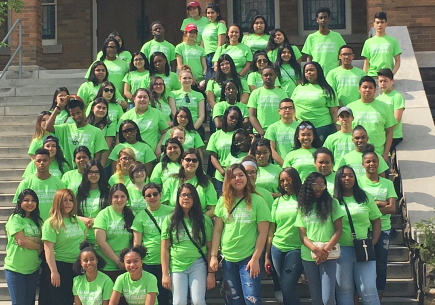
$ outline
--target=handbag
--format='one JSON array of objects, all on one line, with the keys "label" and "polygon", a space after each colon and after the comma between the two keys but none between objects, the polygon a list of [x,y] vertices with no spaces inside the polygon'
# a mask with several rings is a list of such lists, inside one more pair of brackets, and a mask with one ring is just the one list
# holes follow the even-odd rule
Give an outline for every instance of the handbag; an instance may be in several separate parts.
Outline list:
[{"label": "handbag", "polygon": [[347,206],[345,202],[344,204],[347,214],[351,230],[355,253],[357,262],[364,262],[369,261],[376,260],[375,250],[374,249],[371,238],[360,239],[356,238],[356,235],[351,215]]},{"label": "handbag", "polygon": [[[338,259],[340,256],[341,251],[340,249],[340,245],[337,243],[333,249],[331,249],[327,258],[327,260]],[[317,247],[321,247],[321,248],[325,247],[328,243],[329,242],[313,242],[313,244]],[[311,251],[311,258],[313,259],[317,259],[317,256],[313,253],[315,252]]]}]

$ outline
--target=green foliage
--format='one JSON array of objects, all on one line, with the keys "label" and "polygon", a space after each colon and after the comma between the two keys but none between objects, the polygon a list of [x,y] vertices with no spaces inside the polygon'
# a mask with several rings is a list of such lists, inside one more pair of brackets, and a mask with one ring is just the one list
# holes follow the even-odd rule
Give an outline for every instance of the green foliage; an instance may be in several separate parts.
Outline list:
[{"label": "green foliage", "polygon": [[[8,15],[8,11],[11,9],[18,13],[21,12],[24,7],[24,4],[22,0],[10,0],[6,1],[0,1],[0,26],[4,23]],[[2,43],[0,43],[0,47],[4,47],[8,45]]]},{"label": "green foliage", "polygon": [[418,231],[420,237],[421,235],[421,239],[418,244],[414,245],[414,248],[419,249],[420,253],[420,257],[422,258],[424,262],[432,266],[435,266],[435,217],[415,223],[415,227]]}]

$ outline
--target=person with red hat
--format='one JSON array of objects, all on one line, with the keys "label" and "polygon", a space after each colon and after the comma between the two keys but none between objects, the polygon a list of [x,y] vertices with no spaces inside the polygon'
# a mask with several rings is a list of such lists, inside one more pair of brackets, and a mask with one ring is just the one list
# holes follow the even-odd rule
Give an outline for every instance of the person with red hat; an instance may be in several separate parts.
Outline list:
[{"label": "person with red hat", "polygon": [[192,1],[187,4],[187,6],[188,18],[184,19],[182,24],[180,28],[180,30],[184,33],[187,25],[192,23],[196,25],[197,27],[198,34],[196,40],[196,44],[200,45],[202,37],[202,33],[205,26],[210,23],[209,19],[203,16],[201,16],[201,10],[200,3],[197,1]]}]

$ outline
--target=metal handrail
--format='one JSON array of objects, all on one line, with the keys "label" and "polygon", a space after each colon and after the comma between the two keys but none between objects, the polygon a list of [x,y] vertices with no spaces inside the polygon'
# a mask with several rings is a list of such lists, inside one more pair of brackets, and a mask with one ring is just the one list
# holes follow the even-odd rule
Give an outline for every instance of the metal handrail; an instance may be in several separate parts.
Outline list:
[{"label": "metal handrail", "polygon": [[[19,79],[23,78],[22,77],[22,24],[21,19],[17,19],[16,21],[2,41],[2,43],[5,43],[8,39],[18,24],[19,26],[19,43],[17,48],[4,68],[1,74],[0,75],[0,81],[2,78],[5,74],[12,63],[18,52],[19,54]],[[2,47],[1,45],[0,48]]]}]

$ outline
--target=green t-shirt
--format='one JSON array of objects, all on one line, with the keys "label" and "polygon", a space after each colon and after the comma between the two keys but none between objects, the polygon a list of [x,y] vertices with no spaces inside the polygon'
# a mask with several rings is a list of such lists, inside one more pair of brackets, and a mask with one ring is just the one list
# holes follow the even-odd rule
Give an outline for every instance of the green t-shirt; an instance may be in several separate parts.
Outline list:
[{"label": "green t-shirt", "polygon": [[184,19],[182,24],[180,28],[181,31],[184,32],[186,25],[192,23],[196,25],[197,27],[198,33],[196,41],[199,46],[201,44],[202,34],[205,27],[207,25],[211,22],[210,21],[207,17],[201,16],[199,20],[194,19],[191,17]]},{"label": "green t-shirt", "polygon": [[294,135],[298,125],[298,122],[294,121],[290,124],[286,124],[279,120],[269,126],[264,136],[264,138],[269,140],[275,142],[276,150],[281,157],[285,157],[293,148],[294,144]]},{"label": "green t-shirt", "polygon": [[279,165],[271,163],[264,167],[258,167],[258,172],[257,176],[256,185],[266,189],[274,193],[278,193],[278,185],[279,175],[282,170],[282,169]]},{"label": "green t-shirt", "polygon": [[[398,90],[393,89],[390,93],[386,94],[387,93],[384,93],[378,96],[377,97],[378,100],[382,101],[388,105],[393,109],[393,112],[399,109],[405,109],[405,100],[402,94],[397,91]],[[393,133],[393,138],[398,139],[403,137],[402,121],[400,121],[395,127]]]},{"label": "green t-shirt", "polygon": [[74,277],[73,282],[73,295],[78,296],[82,304],[91,305],[101,305],[105,301],[109,300],[111,296],[113,289],[113,283],[109,276],[100,271],[97,271],[97,276],[94,281],[90,282],[87,279],[85,274]]},{"label": "green t-shirt", "polygon": [[250,96],[247,104],[248,108],[257,108],[257,118],[262,128],[266,131],[269,126],[274,123],[280,120],[280,116],[278,112],[279,104],[281,100],[288,97],[285,91],[281,89],[276,87],[273,89],[267,89],[264,87],[260,87],[253,91]]},{"label": "green t-shirt", "polygon": [[[183,144],[183,148],[185,152],[188,148],[199,148],[204,147],[204,143],[201,137],[197,131],[195,130],[191,131],[185,130],[185,140]],[[166,132],[163,142],[164,145],[170,137],[171,131],[172,133],[172,128]]]},{"label": "green t-shirt", "polygon": [[269,34],[265,34],[261,36],[254,34],[256,33],[250,33],[252,34],[245,35],[243,36],[242,41],[242,42],[250,48],[252,53],[254,53],[259,50],[265,51],[266,49],[267,44],[269,40],[270,35]]},{"label": "green t-shirt", "polygon": [[75,123],[70,124],[62,124],[54,126],[55,131],[55,135],[58,137],[60,146],[61,146],[64,153],[65,158],[69,164],[74,164],[74,150],[79,146],[86,146],[89,150],[91,154],[91,157],[93,157],[95,153],[102,151],[108,150],[107,143],[101,129],[100,129],[90,124],[86,124],[85,126],[78,128]]},{"label": "green t-shirt", "polygon": [[[146,303],[146,298],[148,293],[154,293],[159,294],[156,277],[152,274],[146,271],[142,271],[142,275],[140,279],[136,281],[131,279],[131,275],[127,272],[118,276],[112,289],[122,294],[129,305],[142,305]],[[158,301],[156,297],[154,305],[158,305]]]},{"label": "green t-shirt", "polygon": [[[131,229],[137,232],[142,233],[142,244],[147,248],[147,254],[143,262],[148,265],[157,265],[161,264],[161,234],[160,232],[152,220],[145,211],[142,209],[136,216],[133,222]],[[171,214],[174,208],[166,205],[161,205],[158,210],[153,211],[148,209],[148,210],[155,219],[160,229],[162,228],[163,221],[167,215]]]},{"label": "green t-shirt", "polygon": [[327,137],[322,147],[328,148],[333,154],[334,158],[334,164],[339,164],[342,157],[356,148],[352,140],[352,133],[345,133],[341,131],[337,131]]},{"label": "green t-shirt", "polygon": [[7,241],[6,250],[6,255],[4,263],[4,269],[22,274],[31,274],[39,269],[41,261],[37,250],[31,250],[18,245],[14,236],[17,233],[22,231],[25,237],[30,237],[41,238],[41,231],[31,219],[23,217],[18,214],[12,214],[9,218],[6,224]]},{"label": "green t-shirt", "polygon": [[[165,84],[165,95],[168,96],[171,91],[181,89],[181,85],[179,80],[179,76],[175,73],[170,71],[168,77],[164,74],[160,74],[156,73],[154,76],[158,77],[157,76],[162,78]],[[153,77],[149,74],[142,79],[140,86],[142,88],[148,88],[152,78]]]},{"label": "green t-shirt", "polygon": [[29,147],[28,152],[29,155],[34,155],[37,149],[42,148],[43,146],[43,144],[44,136],[40,138],[36,138],[32,139],[32,140]]},{"label": "green t-shirt", "polygon": [[299,121],[309,121],[317,128],[329,125],[333,123],[329,109],[330,108],[339,106],[338,100],[329,98],[324,92],[320,85],[308,83],[304,85],[298,85],[293,92],[291,98],[294,102],[296,112],[296,116]]},{"label": "green t-shirt", "polygon": [[54,252],[56,261],[71,263],[75,262],[80,253],[80,245],[85,238],[86,225],[78,218],[73,216],[72,220],[68,217],[63,217],[64,226],[58,231],[53,228],[52,227],[50,222],[52,218],[50,216],[44,223],[42,227],[42,240],[50,242],[54,244]]},{"label": "green t-shirt", "polygon": [[325,177],[327,184],[327,189],[329,193],[331,196],[332,197],[334,196],[334,192],[335,180],[336,174],[337,173],[333,172],[332,173]]},{"label": "green t-shirt", "polygon": [[115,173],[111,175],[108,181],[108,182],[111,188],[114,184],[121,183],[123,183],[126,187],[127,187],[132,184],[131,180],[129,176],[130,175],[127,175],[123,176],[123,181],[121,182],[121,181],[117,173]]},{"label": "green t-shirt", "polygon": [[230,153],[226,160],[223,161],[223,165],[226,167],[230,166],[237,163],[241,163],[243,158],[247,156],[248,154],[248,152],[243,152],[239,151],[236,155],[237,156],[234,156],[231,154]]},{"label": "green t-shirt", "polygon": [[[388,201],[389,198],[393,198],[397,199],[398,198],[392,181],[386,178],[380,177],[378,182],[372,182],[367,176],[363,176],[358,179],[358,183],[363,190],[372,195],[375,201]],[[391,229],[391,214],[384,214],[380,216],[381,220],[381,230],[383,231]]]},{"label": "green t-shirt", "polygon": [[281,78],[280,82],[281,84],[281,88],[286,92],[288,96],[292,96],[293,92],[297,85],[300,78],[301,77],[297,78],[295,71],[291,65],[289,64],[282,64],[280,68]]},{"label": "green t-shirt", "polygon": [[165,99],[162,98],[158,100],[158,104],[157,102],[154,106],[152,104],[152,107],[157,109],[161,111],[162,112],[164,116],[166,121],[168,122],[172,121],[171,118],[172,114],[172,110],[168,102],[168,97],[165,97]]},{"label": "green t-shirt", "polygon": [[344,69],[341,65],[340,67],[335,68],[329,72],[326,78],[328,83],[334,90],[341,105],[345,106],[354,101],[360,99],[361,95],[359,91],[359,82],[362,77],[366,75],[364,71],[356,67],[352,67],[352,69]]},{"label": "green t-shirt", "polygon": [[[257,88],[259,88],[263,86],[263,81],[260,72],[256,71],[255,72],[251,72],[248,74],[247,81],[249,86],[254,86]],[[274,82],[275,87],[277,87],[281,86],[278,76],[275,80],[275,84]]]},{"label": "green t-shirt", "polygon": [[[101,84],[94,86],[93,82],[87,81],[89,82],[84,82],[79,88],[77,92],[77,95],[84,101],[85,105],[85,107],[88,107],[95,98],[101,86]],[[115,88],[115,96],[117,101],[121,101],[124,100],[124,99],[120,92],[123,92],[123,86],[121,91],[117,88]],[[59,116],[62,116],[63,111],[56,117],[56,121]],[[69,122],[68,121],[65,123],[73,123],[73,121]],[[63,120],[64,120],[65,116],[64,115]],[[63,123],[65,121],[60,121]],[[65,113],[66,115],[66,110]]]},{"label": "green t-shirt", "polygon": [[127,187],[127,188],[129,195],[129,201],[127,204],[133,211],[136,215],[138,213],[148,206],[142,194],[142,190],[138,190],[133,183],[130,183]]},{"label": "green t-shirt", "polygon": [[153,151],[156,149],[159,140],[161,136],[161,132],[169,127],[167,122],[165,119],[163,114],[158,110],[149,106],[147,111],[140,115],[137,113],[135,108],[128,111],[121,116],[118,126],[118,130],[121,123],[125,120],[129,119],[134,121],[138,126],[141,132],[141,136],[144,141],[150,145]]},{"label": "green t-shirt", "polygon": [[370,103],[365,103],[360,100],[355,101],[347,105],[353,112],[354,119],[352,123],[353,127],[361,124],[366,130],[370,141],[374,146],[377,153],[383,154],[386,140],[386,132],[384,130],[397,124],[397,120],[395,119],[393,109],[385,103],[379,100],[375,99]]},{"label": "green t-shirt", "polygon": [[[123,214],[120,214],[115,211],[112,206],[108,206],[100,212],[97,216],[94,221],[94,229],[103,229],[106,233],[106,240],[109,245],[116,255],[119,256],[121,250],[127,247],[131,246],[132,237],[132,233],[129,233],[124,227],[124,218]],[[97,253],[102,256],[105,260],[107,264],[103,270],[106,271],[114,271],[118,270],[116,263],[111,260],[106,256],[102,253],[97,244],[95,248]]]},{"label": "green t-shirt", "polygon": [[77,194],[78,188],[82,181],[82,174],[76,169],[66,172],[62,177],[62,181],[65,187],[72,190],[75,194]]},{"label": "green t-shirt", "polygon": [[133,95],[135,93],[138,88],[140,88],[140,85],[142,80],[145,76],[149,74],[149,72],[148,70],[141,72],[140,72],[136,70],[134,71],[129,72],[124,76],[123,81],[124,83],[128,83],[130,86],[130,91]]},{"label": "green t-shirt", "polygon": [[216,22],[212,23],[211,22],[205,26],[202,33],[202,41],[204,46],[205,52],[207,55],[215,52],[218,46],[218,39],[219,35],[221,35],[226,34],[227,30],[227,28],[225,24],[220,22]]},{"label": "green t-shirt", "polygon": [[[124,112],[122,108],[118,103],[114,102],[109,102],[108,105],[108,119],[112,123],[108,126],[111,126],[112,133],[113,133],[113,129],[115,129],[115,136],[116,134],[116,126],[118,121]],[[90,112],[91,112],[92,104],[89,104],[86,110],[86,116],[89,116]],[[104,136],[106,136],[105,132],[103,131]],[[105,127],[106,131],[107,129],[107,124]],[[113,134],[109,135],[113,137]]]},{"label": "green t-shirt", "polygon": [[30,175],[30,176],[21,181],[14,196],[13,203],[17,203],[18,197],[21,192],[25,189],[32,189],[37,194],[39,201],[39,206],[40,214],[41,218],[45,221],[49,216],[49,212],[52,206],[53,197],[58,190],[65,188],[65,186],[60,179],[52,175],[46,180],[42,180],[36,177],[36,175]]},{"label": "green t-shirt", "polygon": [[[96,218],[96,217],[101,210],[100,207],[100,194],[101,194],[99,189],[95,189],[97,190],[91,190],[82,207],[81,206],[82,212],[84,217],[91,218]],[[93,228],[88,228],[87,231],[87,235],[86,239],[90,244],[95,245],[96,243],[95,233]]]},{"label": "green t-shirt", "polygon": [[[344,201],[348,207],[349,211],[351,215],[356,235],[356,238],[361,239],[367,238],[368,234],[368,231],[371,226],[371,221],[381,217],[381,213],[378,208],[373,198],[370,194],[367,194],[368,202],[364,203],[358,204],[353,196],[349,197],[343,197]],[[338,244],[345,246],[353,246],[353,240],[348,218],[344,204],[340,204],[341,209],[345,216],[343,218],[343,232],[341,237]]]},{"label": "green t-shirt", "polygon": [[[332,213],[328,216],[326,220],[322,222],[320,218],[316,215],[316,203],[313,204],[311,212],[307,215],[302,214],[301,210],[299,210],[295,223],[295,227],[302,227],[306,229],[306,235],[308,239],[314,242],[329,242],[335,232],[334,222],[339,218],[343,218],[343,222],[346,217],[346,213],[341,210],[338,202],[336,199],[332,199]],[[308,261],[316,261],[311,256],[311,250],[303,244],[301,248],[301,256],[303,260]],[[341,245],[341,239],[340,242]]]},{"label": "green t-shirt", "polygon": [[377,76],[377,72],[381,69],[388,68],[393,70],[394,66],[394,57],[402,53],[400,46],[396,38],[386,35],[380,37],[374,36],[366,40],[363,47],[361,55],[364,57],[369,59],[369,64],[370,66],[368,72],[368,76]]},{"label": "green t-shirt", "polygon": [[[120,143],[115,146],[112,150],[109,156],[109,159],[113,161],[117,161],[118,160],[119,152],[123,149],[127,147],[132,149],[134,152],[136,157],[136,161],[139,161],[145,164],[153,161],[156,160],[156,157],[153,150],[152,150],[151,146],[146,143],[141,142],[137,142],[133,144],[130,144],[126,142],[122,143]],[[150,175],[150,173],[146,174]]]},{"label": "green t-shirt", "polygon": [[[207,83],[206,89],[206,93],[208,92],[212,92],[215,97],[216,104],[217,103],[221,102],[221,84],[220,84],[216,81],[214,79],[210,79]],[[245,78],[240,78],[240,80],[242,88],[237,88],[240,93],[241,96],[244,93],[250,94],[250,90],[246,80]]]},{"label": "green t-shirt", "polygon": [[168,61],[170,62],[176,59],[175,52],[175,46],[171,43],[165,40],[163,42],[159,42],[154,39],[152,39],[146,43],[142,46],[141,51],[145,55],[149,62],[152,54],[156,52],[161,52],[165,54],[167,58]]},{"label": "green t-shirt", "polygon": [[298,206],[297,197],[295,194],[289,196],[285,195],[277,198],[273,202],[271,214],[272,218],[272,222],[276,224],[276,229],[273,237],[272,244],[278,249],[283,252],[291,251],[297,249],[301,249],[302,243],[300,239],[298,227],[295,226],[295,222],[298,214]]},{"label": "green t-shirt", "polygon": [[[176,231],[169,232],[171,220],[173,214],[171,213],[163,220],[161,238],[162,240],[169,239],[170,234],[172,234],[173,244],[170,248],[170,272],[182,272],[189,268],[201,256],[195,245],[193,244],[182,226],[179,230],[179,235],[177,240]],[[213,224],[211,220],[208,216],[204,215],[204,223],[206,236],[205,237],[206,242],[211,241],[213,232]],[[184,218],[184,223],[193,239],[192,226],[192,220]],[[206,256],[207,250],[206,245],[200,247]],[[197,242],[198,245],[201,244]]]},{"label": "green t-shirt", "polygon": [[[119,58],[128,63],[130,63],[132,59],[132,56],[130,52],[126,50],[125,50],[115,56],[118,58]],[[97,53],[96,60],[100,60],[103,54],[102,51],[100,51]]]},{"label": "green t-shirt", "polygon": [[204,79],[203,74],[203,69],[201,60],[206,54],[203,47],[199,46],[195,44],[191,46],[184,42],[178,44],[175,49],[176,55],[180,55],[182,59],[182,63],[187,65],[191,67],[193,74],[194,78],[199,82]]},{"label": "green t-shirt", "polygon": [[58,115],[56,116],[54,125],[74,123],[74,120],[69,116],[68,112],[64,109],[65,110],[60,111]]},{"label": "green t-shirt", "polygon": [[[362,177],[366,175],[366,172],[362,164],[362,152],[359,152],[355,150],[353,150],[345,155],[341,158],[339,163],[338,163],[334,166],[334,170],[337,171],[341,166],[346,165],[350,166],[355,172],[356,177],[358,178]],[[378,174],[380,174],[384,172],[388,169],[388,165],[387,164],[381,155],[377,153],[377,155],[379,159],[379,163]]]},{"label": "green t-shirt", "polygon": [[[225,207],[223,197],[220,198],[216,207],[215,212],[216,217],[221,218],[224,223],[221,239],[221,251],[227,261],[232,262],[238,262],[252,255],[254,251],[258,234],[257,227],[260,222],[271,222],[271,217],[269,209],[263,198],[257,194],[251,193],[251,206],[249,209],[244,198],[229,217],[229,213]],[[239,200],[240,199],[234,198],[234,201],[231,206],[234,207]]]},{"label": "green t-shirt", "polygon": [[283,164],[283,168],[290,166],[296,169],[298,172],[302,182],[304,182],[307,176],[311,173],[318,171],[314,165],[314,159],[313,154],[316,150],[316,148],[304,149],[300,148],[295,150],[290,151],[285,157]]},{"label": "green t-shirt", "polygon": [[[277,56],[279,47],[278,49],[278,47],[274,49],[267,52],[267,55],[269,59],[272,63],[275,63]],[[302,56],[302,55],[299,49],[296,45],[293,45],[291,46],[295,55],[296,60],[299,60]]]},{"label": "green t-shirt", "polygon": [[[49,167],[49,170],[50,174],[60,179],[62,179],[63,174],[62,173],[59,168],[59,165],[56,159],[55,161],[52,161]],[[28,176],[36,174],[37,170],[36,166],[34,160],[30,161],[25,170],[25,171],[22,176],[24,178],[28,177]],[[65,163],[63,163],[63,172],[65,173],[69,170],[69,166]]]},{"label": "green t-shirt", "polygon": [[199,105],[201,101],[204,102],[204,96],[199,92],[192,90],[191,89],[188,93],[180,89],[181,90],[176,90],[171,92],[168,97],[172,97],[175,101],[176,107],[177,109],[182,106],[189,108],[191,112],[192,118],[194,123],[198,120],[199,114]]},{"label": "green t-shirt", "polygon": [[[216,153],[218,160],[225,171],[225,167],[221,164],[227,159],[230,154],[232,139],[234,131],[229,132],[225,132],[220,129],[213,133],[210,138],[207,147],[207,151]],[[215,178],[219,181],[223,182],[224,178],[222,174],[217,170],[215,172]]]},{"label": "green t-shirt", "polygon": [[264,199],[269,209],[270,212],[271,210],[274,199],[270,191],[262,187],[256,185],[255,187],[255,191]]},{"label": "green t-shirt", "polygon": [[[116,59],[112,61],[107,59],[107,58],[103,61],[107,68],[108,74],[108,81],[112,82],[116,88],[120,93],[123,93],[123,80],[124,76],[128,73],[129,69],[129,64],[123,60],[117,57]],[[93,63],[92,63],[87,72],[85,76],[86,79],[88,79],[90,72],[91,66],[92,68]]]},{"label": "green t-shirt", "polygon": [[[197,190],[200,199],[202,210],[205,213],[207,210],[207,206],[215,206],[217,202],[217,193],[212,183],[210,181],[205,188],[199,185],[196,175],[191,179],[184,182],[189,183],[193,185]],[[180,180],[175,177],[170,177],[163,183],[162,192],[162,197],[161,201],[166,202],[170,206],[175,207],[177,202],[177,192],[180,184]]]},{"label": "green t-shirt", "polygon": [[239,108],[241,110],[243,118],[249,118],[249,111],[246,104],[239,102],[237,102],[233,105],[232,105],[226,101],[220,101],[222,102],[217,102],[214,107],[212,113],[212,119],[214,120],[216,117],[223,116],[225,110],[231,106],[235,106]]},{"label": "green t-shirt", "polygon": [[340,47],[346,44],[346,43],[340,34],[334,31],[330,31],[329,34],[325,35],[322,34],[318,31],[308,35],[308,36],[303,47],[302,52],[312,57],[312,61],[318,62],[321,66],[323,70],[325,76],[333,69],[338,66],[338,54]]},{"label": "green t-shirt", "polygon": [[223,45],[217,48],[212,60],[213,62],[217,62],[219,58],[222,54],[227,54],[233,59],[237,72],[240,73],[245,66],[247,62],[252,62],[253,58],[252,52],[249,47],[242,43],[240,43],[234,46],[232,45]]},{"label": "green t-shirt", "polygon": [[151,176],[150,181],[155,183],[161,185],[173,174],[179,173],[180,165],[179,163],[169,162],[168,161],[167,166],[165,170],[162,170],[162,164],[160,161],[154,168]]}]

